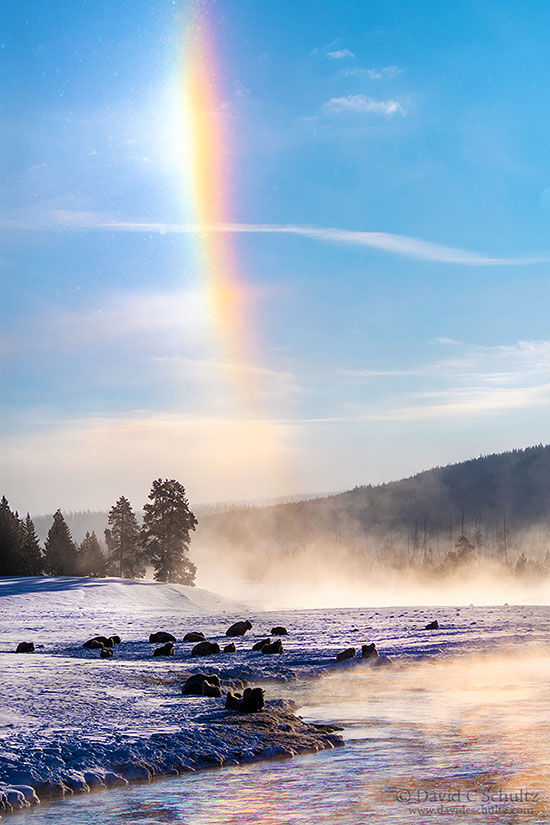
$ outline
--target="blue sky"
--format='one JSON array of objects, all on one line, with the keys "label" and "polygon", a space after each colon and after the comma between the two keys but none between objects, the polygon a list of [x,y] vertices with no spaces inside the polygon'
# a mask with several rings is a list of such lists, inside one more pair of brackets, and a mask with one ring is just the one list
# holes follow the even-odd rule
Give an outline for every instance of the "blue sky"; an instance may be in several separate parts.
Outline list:
[{"label": "blue sky", "polygon": [[[3,230],[0,254],[4,493],[21,511],[107,507],[122,493],[140,507],[154,476],[178,477],[195,501],[229,500],[338,489],[390,479],[474,455],[548,441],[549,375],[550,164],[548,111],[550,10],[546,3],[256,2],[223,0],[205,5],[218,43],[224,95],[220,105],[232,136],[226,154],[236,259],[251,296],[254,351],[238,362],[220,352],[207,315],[193,232],[185,228],[193,219],[180,174],[181,154],[173,131],[173,93],[189,9],[183,1],[18,3],[7,11],[1,37]],[[247,405],[237,404],[225,384],[229,373],[253,389]]]}]

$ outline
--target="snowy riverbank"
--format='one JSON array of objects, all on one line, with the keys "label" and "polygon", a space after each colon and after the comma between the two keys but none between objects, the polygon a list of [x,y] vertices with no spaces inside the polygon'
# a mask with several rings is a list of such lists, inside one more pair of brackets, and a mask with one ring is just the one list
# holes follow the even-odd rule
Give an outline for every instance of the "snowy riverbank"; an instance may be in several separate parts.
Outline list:
[{"label": "snowy riverbank", "polygon": [[[373,641],[398,666],[402,661],[470,654],[489,650],[542,645],[550,627],[549,608],[508,606],[488,608],[390,608],[252,613],[242,606],[196,588],[114,580],[43,579],[0,579],[0,675],[3,705],[0,715],[0,785],[34,787],[42,798],[161,775],[333,747],[341,741],[335,732],[303,723],[290,711],[289,699],[305,700],[310,677],[342,672],[351,686],[354,674],[372,666],[366,661],[336,664],[334,655],[343,648]],[[189,674],[202,671],[218,674],[226,690],[240,680],[265,686],[269,712],[245,717],[223,710],[222,699],[181,696],[181,686]],[[199,658],[190,656],[192,644],[180,642],[186,632],[197,629],[212,641],[226,642],[225,629],[237,618],[250,618],[253,628],[245,637],[235,639],[237,651]],[[283,655],[265,655],[251,649],[256,640],[266,637],[274,624],[287,625]],[[82,649],[82,643],[94,635],[115,633],[122,637],[112,659],[99,659],[99,651]],[[154,657],[149,633],[165,629],[177,638],[175,657]],[[28,654],[13,653],[19,641],[34,641],[36,652]],[[14,803],[32,801],[32,791],[11,792]],[[425,624],[437,614],[441,627],[437,632],[425,631]]]},{"label": "snowy riverbank", "polygon": [[[224,689],[241,686],[246,677],[277,675],[277,663],[244,666],[244,658],[259,659],[249,638],[236,640],[239,653],[191,658],[192,644],[177,643],[175,657],[152,657],[156,645],[147,642],[150,632],[170,630],[180,641],[187,630],[200,629],[212,640],[229,641],[223,632],[246,609],[236,603],[197,588],[117,580],[63,579],[0,579],[1,687],[4,699],[0,715],[0,804],[6,809],[37,803],[37,797],[49,798],[150,777],[334,747],[342,740],[329,729],[304,724],[292,713],[290,701],[268,700],[265,713],[245,715],[225,710],[222,699],[181,695],[181,686],[192,672],[220,673]],[[101,659],[99,651],[82,648],[84,640],[99,634],[118,633],[123,641],[115,647],[113,659]],[[33,641],[36,651],[26,654],[13,652],[20,641]]]}]

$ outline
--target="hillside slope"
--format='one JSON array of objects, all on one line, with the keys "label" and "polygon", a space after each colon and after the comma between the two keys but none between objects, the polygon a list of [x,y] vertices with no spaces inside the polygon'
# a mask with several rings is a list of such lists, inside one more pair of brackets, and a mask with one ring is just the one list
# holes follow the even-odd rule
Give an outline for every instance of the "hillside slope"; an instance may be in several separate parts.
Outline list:
[{"label": "hillside slope", "polygon": [[266,508],[256,508],[217,514],[202,519],[194,548],[224,543],[243,548],[276,545],[287,549],[329,541],[334,545],[367,543],[370,538],[396,537],[419,544],[442,534],[451,545],[462,531],[471,538],[477,532],[486,545],[492,539],[496,544],[504,536],[526,531],[535,526],[544,531],[550,528],[550,446],[539,446],[481,457],[445,467],[437,467],[403,480],[376,486],[361,486],[344,493],[314,500]]}]

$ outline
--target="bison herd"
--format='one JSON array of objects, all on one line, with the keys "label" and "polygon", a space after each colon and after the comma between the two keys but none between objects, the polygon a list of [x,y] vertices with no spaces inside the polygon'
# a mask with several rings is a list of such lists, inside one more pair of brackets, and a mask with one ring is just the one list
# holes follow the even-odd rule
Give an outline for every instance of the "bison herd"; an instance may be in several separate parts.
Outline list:
[{"label": "bison herd", "polygon": [[[189,631],[183,638],[183,643],[192,643],[191,656],[195,657],[216,655],[222,653],[235,653],[237,649],[233,641],[221,647],[219,643],[207,640],[201,631]],[[271,636],[279,637],[289,633],[284,626],[276,625],[271,630],[271,635],[253,644],[252,651],[258,651],[262,654],[283,654],[284,650],[280,637],[272,640]],[[113,658],[113,648],[122,642],[118,635],[105,636],[99,635],[86,641],[83,645],[84,649],[99,650],[101,659]],[[176,637],[164,630],[149,634],[149,643],[161,645],[152,652],[155,657],[174,656]],[[243,637],[252,627],[250,620],[239,620],[231,625],[225,632],[226,637]],[[379,657],[375,642],[361,646],[361,659],[375,659]],[[350,647],[336,654],[336,661],[340,662],[356,658],[357,652],[355,647]],[[250,698],[246,691],[242,696],[238,695],[229,701],[240,702],[249,707],[260,700]],[[24,641],[17,644],[16,653],[30,653],[35,651],[34,643]],[[210,682],[205,678],[201,683],[201,690],[211,691],[203,695],[211,695],[220,686]],[[426,625],[424,630],[439,630],[439,624],[436,619]]]}]

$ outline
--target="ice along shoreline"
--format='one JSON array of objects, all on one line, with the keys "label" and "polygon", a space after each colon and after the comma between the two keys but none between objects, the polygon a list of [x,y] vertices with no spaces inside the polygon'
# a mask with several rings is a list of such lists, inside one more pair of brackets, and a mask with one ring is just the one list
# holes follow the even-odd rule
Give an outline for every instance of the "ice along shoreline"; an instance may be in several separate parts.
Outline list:
[{"label": "ice along shoreline", "polygon": [[[45,801],[58,800],[77,793],[125,785],[133,781],[145,781],[168,776],[178,776],[203,769],[242,764],[254,761],[288,758],[305,753],[311,753],[342,746],[344,742],[336,726],[306,723],[282,702],[273,701],[268,703],[263,711],[253,714],[242,714],[231,711],[215,711],[203,716],[194,730],[177,734],[157,734],[127,746],[114,753],[91,748],[87,750],[87,760],[105,761],[94,768],[77,768],[78,757],[74,750],[70,760],[71,742],[59,749],[59,755],[67,764],[67,769],[58,773],[57,782],[49,780],[33,785],[16,784],[0,787],[0,810],[5,813]],[[51,747],[51,755],[56,755],[57,748]]]}]

